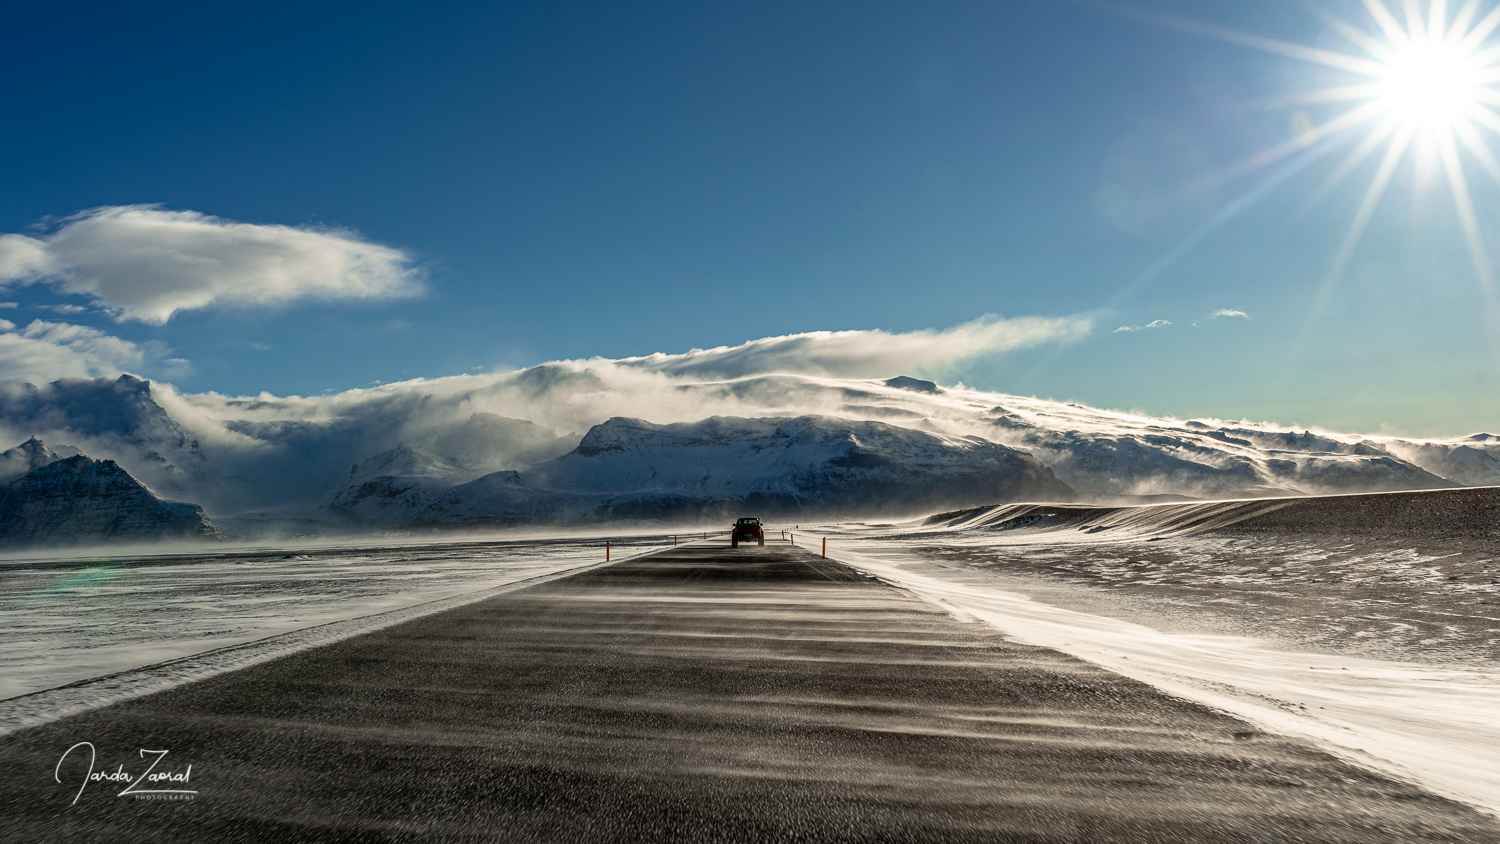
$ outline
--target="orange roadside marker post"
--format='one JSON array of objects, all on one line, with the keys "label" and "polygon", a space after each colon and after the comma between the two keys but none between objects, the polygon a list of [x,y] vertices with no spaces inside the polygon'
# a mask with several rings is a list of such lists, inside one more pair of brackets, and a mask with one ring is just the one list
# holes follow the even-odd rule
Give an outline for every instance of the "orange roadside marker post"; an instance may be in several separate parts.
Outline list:
[{"label": "orange roadside marker post", "polygon": [[792,534],[790,536],[790,540],[792,545],[795,545],[795,536],[796,535]]},{"label": "orange roadside marker post", "polygon": [[673,538],[674,540],[674,546],[675,548],[678,544],[678,539],[676,535],[675,534]]},{"label": "orange roadside marker post", "polygon": [[610,544],[607,540],[606,545],[606,561],[608,562],[610,559]]},{"label": "orange roadside marker post", "polygon": [[822,558],[826,558],[826,550],[827,542],[826,538],[827,537],[823,538],[822,551],[822,555],[821,553]]}]

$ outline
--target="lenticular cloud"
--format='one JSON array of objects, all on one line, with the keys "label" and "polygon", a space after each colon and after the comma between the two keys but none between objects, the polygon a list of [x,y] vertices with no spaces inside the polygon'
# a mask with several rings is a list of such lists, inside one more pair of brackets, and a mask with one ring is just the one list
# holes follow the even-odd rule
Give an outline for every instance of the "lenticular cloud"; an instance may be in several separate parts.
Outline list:
[{"label": "lenticular cloud", "polygon": [[404,251],[363,241],[349,231],[240,223],[191,211],[169,211],[152,205],[101,207],[70,216],[53,233],[37,238],[14,234],[0,236],[0,285],[47,282],[63,293],[89,295],[120,318],[162,324],[179,311],[226,305],[274,305],[301,299],[371,299],[413,296],[423,291],[420,274]]}]

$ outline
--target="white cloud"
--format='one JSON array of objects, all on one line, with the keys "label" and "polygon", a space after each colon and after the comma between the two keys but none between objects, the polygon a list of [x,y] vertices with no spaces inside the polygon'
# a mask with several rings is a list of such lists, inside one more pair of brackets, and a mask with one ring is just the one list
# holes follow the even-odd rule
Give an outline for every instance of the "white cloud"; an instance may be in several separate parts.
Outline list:
[{"label": "white cloud", "polygon": [[60,314],[71,315],[86,312],[87,308],[78,305],[66,304],[36,305],[38,309],[49,310]]},{"label": "white cloud", "polygon": [[404,251],[363,241],[348,231],[239,223],[191,211],[168,211],[153,205],[102,207],[68,217],[56,231],[38,238],[15,234],[0,236],[0,285],[47,282],[62,293],[89,295],[121,318],[162,324],[179,311],[216,306],[276,305],[300,299],[375,299],[411,296],[422,292],[421,274]]},{"label": "white cloud", "polygon": [[37,320],[18,331],[14,323],[0,319],[0,369],[5,378],[42,383],[65,377],[93,377],[118,374],[127,369],[139,369],[146,356],[146,348],[89,327]]},{"label": "white cloud", "polygon": [[878,330],[822,331],[757,339],[740,345],[693,350],[680,354],[657,354],[620,360],[621,364],[672,375],[732,378],[753,374],[786,372],[856,378],[939,371],[970,359],[1048,343],[1075,341],[1089,334],[1091,321],[1083,317],[1044,318],[1038,317],[1005,318],[991,315],[947,329],[894,333]]},{"label": "white cloud", "polygon": [[0,309],[14,309],[19,307],[19,303],[15,302],[5,301],[7,302],[0,302]]},{"label": "white cloud", "polygon": [[1219,309],[1210,314],[1209,318],[1214,319],[1222,317],[1252,319],[1246,312],[1232,309]]},{"label": "white cloud", "polygon": [[1134,332],[1164,327],[1172,325],[1169,320],[1161,319],[1157,319],[1143,326],[1138,325],[1128,326],[1122,326],[1114,330],[1113,333],[1130,332]]}]

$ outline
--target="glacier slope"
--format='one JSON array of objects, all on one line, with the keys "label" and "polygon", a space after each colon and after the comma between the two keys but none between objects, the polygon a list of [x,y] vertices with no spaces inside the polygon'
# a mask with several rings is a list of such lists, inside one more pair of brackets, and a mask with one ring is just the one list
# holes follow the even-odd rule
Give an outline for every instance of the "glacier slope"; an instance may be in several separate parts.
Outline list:
[{"label": "glacier slope", "polygon": [[620,417],[594,426],[571,453],[525,470],[496,473],[444,490],[443,463],[405,448],[407,476],[356,477],[333,497],[330,508],[361,523],[399,526],[488,524],[635,519],[682,520],[731,517],[741,510],[767,515],[798,513],[877,513],[906,515],[948,507],[1001,500],[1072,500],[1072,492],[1041,464],[1021,452],[979,438],[935,434],[882,423],[808,416],[750,419],[719,416],[698,422],[661,425]]}]

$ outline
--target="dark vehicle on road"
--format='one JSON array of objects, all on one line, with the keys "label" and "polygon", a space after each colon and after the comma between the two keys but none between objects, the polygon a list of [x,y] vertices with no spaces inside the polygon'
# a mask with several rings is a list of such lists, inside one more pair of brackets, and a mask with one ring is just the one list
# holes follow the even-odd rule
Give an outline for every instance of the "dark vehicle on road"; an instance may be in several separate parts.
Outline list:
[{"label": "dark vehicle on road", "polygon": [[762,525],[758,518],[748,517],[738,519],[731,532],[731,546],[736,548],[741,541],[748,542],[753,540],[759,545],[764,545],[764,535]]}]

